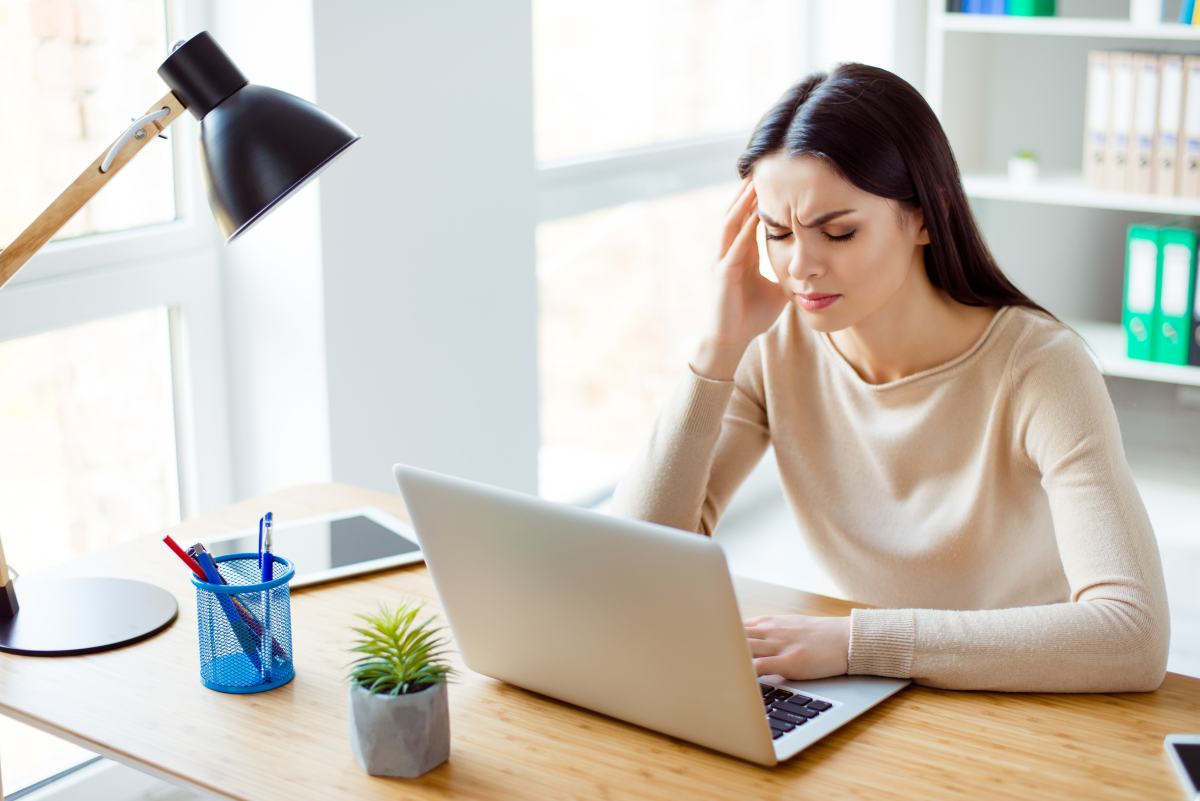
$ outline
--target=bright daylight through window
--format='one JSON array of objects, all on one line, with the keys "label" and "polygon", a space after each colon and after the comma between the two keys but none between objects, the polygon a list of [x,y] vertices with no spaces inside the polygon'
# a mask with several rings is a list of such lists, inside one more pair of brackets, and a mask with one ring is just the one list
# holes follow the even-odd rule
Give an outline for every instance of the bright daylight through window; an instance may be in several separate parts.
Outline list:
[{"label": "bright daylight through window", "polygon": [[610,0],[600,5],[561,0],[534,0],[535,138],[536,158],[548,160],[749,129],[783,90],[798,78],[800,4],[786,0]]},{"label": "bright daylight through window", "polygon": [[[0,0],[0,163],[0,245],[10,242],[128,126],[131,114],[139,113],[165,92],[155,70],[166,54],[166,26],[163,0]],[[172,147],[148,148],[90,203],[57,235],[57,239],[119,230],[174,220],[175,204]]]},{"label": "bright daylight through window", "polygon": [[[0,527],[9,564],[26,577],[67,559],[159,530],[180,521],[170,346],[167,309],[156,308],[0,343]],[[0,753],[3,757],[5,788],[12,792],[88,758],[93,754],[0,716]]]},{"label": "bright daylight through window", "polygon": [[[682,372],[709,313],[711,268],[715,259],[721,220],[738,187],[733,157],[716,185],[648,200],[640,199],[580,215],[542,221],[537,230],[542,457],[541,492],[551,499],[587,503],[602,499],[648,432],[656,414]],[[617,150],[653,145],[664,151],[698,137],[748,132],[767,108],[798,78],[802,67],[800,5],[784,0],[623,0],[604,4],[603,11],[564,0],[534,0],[535,128],[536,153],[543,170],[576,158],[592,158],[617,167],[625,156]]]}]

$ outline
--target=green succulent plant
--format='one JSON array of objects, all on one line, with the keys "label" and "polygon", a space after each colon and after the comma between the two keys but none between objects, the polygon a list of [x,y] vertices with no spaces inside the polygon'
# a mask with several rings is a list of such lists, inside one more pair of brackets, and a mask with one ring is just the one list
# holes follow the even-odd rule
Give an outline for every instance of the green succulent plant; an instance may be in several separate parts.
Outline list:
[{"label": "green succulent plant", "polygon": [[368,623],[366,627],[352,629],[362,637],[350,651],[365,654],[351,663],[350,682],[371,693],[395,696],[419,692],[435,684],[445,682],[454,672],[445,660],[446,640],[439,637],[442,629],[432,626],[433,616],[418,622],[418,616],[425,605],[405,600],[393,611],[381,604],[377,615],[356,615]]}]

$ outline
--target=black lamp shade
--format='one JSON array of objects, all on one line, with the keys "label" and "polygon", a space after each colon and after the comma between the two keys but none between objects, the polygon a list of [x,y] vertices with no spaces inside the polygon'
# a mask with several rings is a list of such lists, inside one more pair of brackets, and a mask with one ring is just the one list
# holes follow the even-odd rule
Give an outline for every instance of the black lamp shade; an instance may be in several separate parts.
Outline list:
[{"label": "black lamp shade", "polygon": [[201,171],[212,212],[228,244],[239,237],[297,190],[304,186],[360,137],[343,124],[308,101],[268,87],[251,84],[207,32],[200,33],[175,50],[157,71],[178,98],[200,121]]}]

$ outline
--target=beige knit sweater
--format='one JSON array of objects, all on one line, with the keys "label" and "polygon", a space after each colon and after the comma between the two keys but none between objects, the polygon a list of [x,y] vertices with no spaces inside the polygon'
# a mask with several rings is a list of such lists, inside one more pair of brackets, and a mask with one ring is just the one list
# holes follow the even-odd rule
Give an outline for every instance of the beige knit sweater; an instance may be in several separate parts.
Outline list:
[{"label": "beige knit sweater", "polygon": [[733,381],[711,381],[686,371],[613,499],[615,513],[711,534],[728,501],[770,444],[774,444],[785,495],[816,561],[852,599],[883,608],[852,613],[849,673],[902,677],[944,688],[1064,692],[1150,691],[1164,678],[1169,636],[1168,609],[1157,543],[1124,456],[1117,420],[1103,380],[1076,334],[1046,317],[1018,308],[1001,309],[973,348],[949,363],[894,382],[874,386],[863,381],[825,335],[811,332],[791,306],[774,326],[749,347]]}]

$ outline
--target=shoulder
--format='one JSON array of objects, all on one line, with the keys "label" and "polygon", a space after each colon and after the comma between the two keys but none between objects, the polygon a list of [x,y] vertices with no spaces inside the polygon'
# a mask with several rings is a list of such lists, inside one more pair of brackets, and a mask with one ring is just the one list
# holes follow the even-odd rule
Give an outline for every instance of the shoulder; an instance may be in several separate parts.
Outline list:
[{"label": "shoulder", "polygon": [[1010,378],[1018,429],[1022,431],[1027,451],[1041,464],[1050,455],[1075,452],[1081,443],[1113,440],[1120,443],[1115,414],[1105,381],[1086,344],[1078,334],[1068,326],[1038,313],[1021,309],[1015,310]]},{"label": "shoulder", "polygon": [[1013,308],[1007,311],[1010,316],[1003,338],[1007,341],[1010,355],[1011,377],[1019,386],[1027,382],[1042,380],[1057,384],[1082,382],[1103,384],[1101,374],[1087,346],[1080,336],[1067,325],[1039,312],[1021,308]]}]

